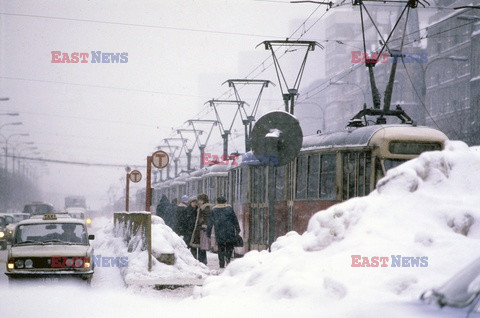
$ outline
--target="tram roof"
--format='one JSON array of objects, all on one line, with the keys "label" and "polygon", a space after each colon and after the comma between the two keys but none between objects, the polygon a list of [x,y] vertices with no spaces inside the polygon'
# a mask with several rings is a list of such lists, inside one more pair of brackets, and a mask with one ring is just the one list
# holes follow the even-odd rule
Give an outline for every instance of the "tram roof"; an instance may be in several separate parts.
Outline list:
[{"label": "tram roof", "polygon": [[383,130],[390,130],[394,129],[399,131],[405,132],[409,131],[411,133],[418,131],[418,135],[424,135],[428,129],[428,131],[436,132],[443,135],[444,134],[428,127],[408,125],[406,124],[395,124],[393,125],[374,125],[356,128],[352,127],[341,131],[305,136],[303,139],[302,150],[305,150],[321,148],[330,148],[354,146],[367,146],[375,134]]}]

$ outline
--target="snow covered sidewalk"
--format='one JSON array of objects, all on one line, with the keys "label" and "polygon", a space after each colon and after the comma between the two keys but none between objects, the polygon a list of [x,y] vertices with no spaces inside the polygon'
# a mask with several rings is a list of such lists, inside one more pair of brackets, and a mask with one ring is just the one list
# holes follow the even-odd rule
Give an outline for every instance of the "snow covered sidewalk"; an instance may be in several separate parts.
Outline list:
[{"label": "snow covered sidewalk", "polygon": [[[99,255],[118,258],[126,258],[128,261],[125,266],[118,266],[118,268],[108,268],[108,274],[105,275],[111,278],[115,270],[120,273],[123,283],[127,288],[140,289],[149,289],[167,287],[195,285],[202,285],[206,277],[211,274],[211,270],[206,266],[195,259],[182,239],[177,235],[164,223],[162,219],[156,216],[152,216],[152,255],[171,254],[175,254],[175,263],[172,265],[167,265],[158,261],[155,257],[152,257],[152,270],[148,272],[148,255],[147,251],[141,251],[139,246],[136,250],[129,252],[126,244],[121,237],[115,237],[114,231],[113,221],[105,218],[95,220],[96,226],[95,255]],[[107,269],[103,268],[100,269],[96,268],[100,277],[94,282],[103,280]]]}]

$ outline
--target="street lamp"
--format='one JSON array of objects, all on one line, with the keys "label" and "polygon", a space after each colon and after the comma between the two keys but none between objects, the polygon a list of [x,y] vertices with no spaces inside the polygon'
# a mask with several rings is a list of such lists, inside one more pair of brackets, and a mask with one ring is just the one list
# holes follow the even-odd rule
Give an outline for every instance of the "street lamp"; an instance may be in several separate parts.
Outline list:
[{"label": "street lamp", "polygon": [[319,107],[322,112],[322,127],[321,131],[324,132],[326,131],[326,120],[325,118],[326,110],[330,105],[331,107],[331,103],[325,105],[314,102],[308,101],[303,101],[301,102],[297,102],[298,105],[302,105],[306,104],[315,105]]},{"label": "street lamp", "polygon": [[0,126],[0,131],[3,127],[8,126],[21,125],[24,123],[20,122],[12,122],[8,123],[5,124],[1,125]]},{"label": "street lamp", "polygon": [[[11,138],[17,136],[21,136],[21,137],[25,136],[29,136],[29,134],[27,133],[17,133],[15,134],[10,135],[7,137],[0,135],[4,138],[5,144],[5,149],[4,147],[5,153],[5,171],[8,172],[8,159],[7,161],[8,153],[8,143]],[[0,127],[0,128],[6,125],[8,124],[6,124]]]},{"label": "street lamp", "polygon": [[[15,162],[16,160],[18,164],[17,167],[17,171],[20,171],[20,160],[21,159],[17,158],[22,156],[22,152],[28,150],[38,150],[37,146],[30,146],[35,143],[33,142],[21,142],[16,144],[13,148],[12,155],[12,172],[15,172]],[[18,149],[20,145],[31,145],[29,146],[31,147],[26,147]]]},{"label": "street lamp", "polygon": [[363,95],[363,99],[364,103],[362,104],[366,105],[366,95],[364,89],[359,85],[355,83],[339,81],[335,82],[330,82],[330,84],[335,85],[351,85],[355,86],[361,91]]}]

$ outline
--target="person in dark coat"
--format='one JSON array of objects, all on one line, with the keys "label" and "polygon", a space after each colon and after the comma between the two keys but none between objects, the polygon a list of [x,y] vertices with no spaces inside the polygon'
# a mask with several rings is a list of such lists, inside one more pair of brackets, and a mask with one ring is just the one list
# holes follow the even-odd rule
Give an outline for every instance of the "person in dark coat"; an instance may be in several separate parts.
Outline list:
[{"label": "person in dark coat", "polygon": [[188,205],[185,209],[184,213],[177,219],[177,227],[183,238],[188,247],[189,247],[192,254],[198,260],[198,248],[190,247],[190,243],[195,226],[196,217],[197,213],[197,196],[193,196],[188,199]]},{"label": "person in dark coat", "polygon": [[218,255],[220,268],[224,268],[226,264],[230,262],[236,239],[236,235],[240,233],[239,223],[232,207],[226,204],[226,200],[223,196],[217,197],[217,205],[214,206],[208,222],[207,231],[207,237],[210,239],[213,227],[215,230],[215,237],[218,247]]},{"label": "person in dark coat", "polygon": [[175,230],[176,226],[177,205],[177,200],[175,197],[172,201],[168,206],[165,213],[165,219],[164,217],[165,224],[171,228],[173,230]]},{"label": "person in dark coat", "polygon": [[187,223],[185,211],[188,206],[188,197],[187,195],[183,195],[181,199],[181,202],[177,205],[176,214],[176,220],[177,220],[175,229],[173,230],[177,233],[176,234],[185,238],[186,226],[186,221]]},{"label": "person in dark coat", "polygon": [[190,244],[190,246],[194,248],[198,248],[198,260],[206,265],[207,265],[207,258],[206,253],[208,249],[208,239],[206,233],[207,226],[211,211],[211,205],[207,202],[209,202],[209,197],[205,194],[199,194],[197,197],[198,205],[196,218],[195,225]]},{"label": "person in dark coat", "polygon": [[165,221],[165,217],[167,210],[169,207],[169,201],[166,195],[162,195],[161,199],[156,208],[156,215],[160,217]]}]

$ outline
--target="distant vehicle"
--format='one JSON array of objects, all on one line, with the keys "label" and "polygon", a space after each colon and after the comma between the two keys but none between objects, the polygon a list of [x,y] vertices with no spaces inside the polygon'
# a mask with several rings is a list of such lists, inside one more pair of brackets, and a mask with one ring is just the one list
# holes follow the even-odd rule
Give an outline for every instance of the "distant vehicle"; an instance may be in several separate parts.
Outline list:
[{"label": "distant vehicle", "polygon": [[65,197],[65,209],[72,207],[80,207],[86,209],[86,200],[84,196],[69,196]]},{"label": "distant vehicle", "polygon": [[7,232],[7,223],[5,217],[5,216],[0,215],[0,250],[3,250],[7,248],[7,238],[6,240]]},{"label": "distant vehicle", "polygon": [[17,223],[30,217],[30,215],[26,213],[2,213],[0,216],[4,217],[7,225],[5,231],[5,237],[8,243],[12,243],[13,237],[14,229]]},{"label": "distant vehicle", "polygon": [[30,215],[30,216],[37,215],[49,214],[54,213],[54,208],[52,204],[41,202],[35,202],[24,205],[23,213],[26,213]]},{"label": "distant vehicle", "polygon": [[66,214],[46,214],[42,216],[34,216],[17,224],[12,244],[8,252],[7,270],[5,274],[9,277],[9,281],[21,278],[50,277],[59,277],[70,276],[81,278],[89,283],[94,273],[94,269],[91,260],[93,249],[88,240],[94,240],[94,235],[88,235],[85,222],[72,218]]},{"label": "distant vehicle", "polygon": [[85,222],[89,227],[91,224],[91,220],[88,216],[88,213],[86,209],[79,207],[68,207],[70,208],[66,208],[66,213],[68,213],[71,217],[85,221]]}]

